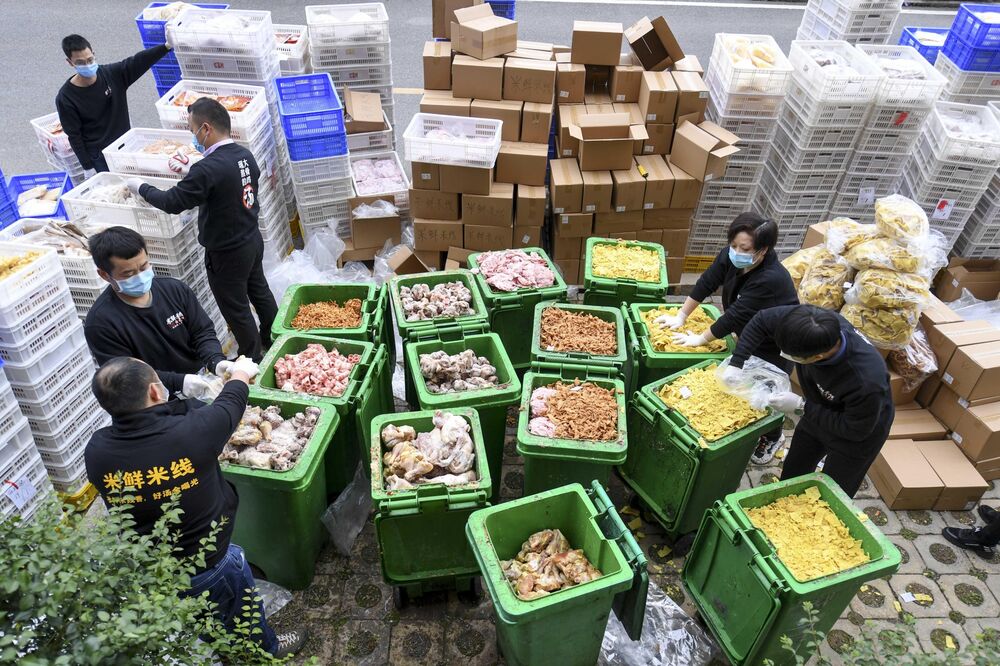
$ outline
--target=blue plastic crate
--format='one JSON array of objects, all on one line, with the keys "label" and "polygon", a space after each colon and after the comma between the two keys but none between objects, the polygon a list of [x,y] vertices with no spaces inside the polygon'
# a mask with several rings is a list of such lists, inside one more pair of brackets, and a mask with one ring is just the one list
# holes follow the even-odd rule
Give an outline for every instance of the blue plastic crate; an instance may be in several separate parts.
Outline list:
[{"label": "blue plastic crate", "polygon": [[168,90],[182,80],[182,73],[180,67],[174,67],[167,65],[154,65],[152,69],[153,76],[157,87],[167,87]]},{"label": "blue plastic crate", "polygon": [[169,85],[162,85],[156,84],[156,88],[158,96],[161,97],[165,95],[173,88],[175,84]]},{"label": "blue plastic crate", "polygon": [[[143,12],[140,12],[135,19],[143,45],[148,47],[165,43],[165,29],[166,21],[156,20],[147,20],[143,19]],[[230,4],[216,4],[194,3],[194,6],[206,9],[228,9]],[[151,2],[146,8],[152,8],[166,6],[169,2]]]},{"label": "blue plastic crate", "polygon": [[960,5],[951,28],[951,33],[959,37],[968,45],[972,47],[985,47],[1000,48],[1000,21],[987,22],[974,13],[979,12],[997,13],[1000,9],[997,4],[971,4],[967,3]]},{"label": "blue plastic crate", "polygon": [[485,0],[491,7],[495,15],[511,20],[515,20],[516,8],[516,0]]},{"label": "blue plastic crate", "polygon": [[1000,71],[1000,47],[974,47],[957,36],[954,32],[950,32],[941,51],[960,69],[964,71],[989,72]]},{"label": "blue plastic crate", "polygon": [[915,34],[917,32],[925,32],[946,35],[950,31],[946,28],[904,27],[898,43],[901,45],[911,46],[921,54],[931,64],[935,63],[937,55],[941,51],[941,46],[924,44],[918,40]]},{"label": "blue plastic crate", "polygon": [[278,109],[285,135],[289,140],[322,137],[329,135],[342,135],[346,144],[343,107],[329,73],[321,73],[275,78]]},{"label": "blue plastic crate", "polygon": [[303,139],[287,139],[290,160],[298,161],[346,155],[348,151],[346,134],[332,134],[323,136]]},{"label": "blue plastic crate", "polygon": [[21,193],[39,185],[44,185],[50,188],[61,188],[60,198],[55,214],[34,217],[47,217],[66,218],[65,210],[61,200],[61,196],[70,190],[73,186],[67,173],[61,171],[32,174],[25,174],[12,176],[6,187],[16,212],[16,204],[17,198]]},{"label": "blue plastic crate", "polygon": [[4,228],[8,226],[19,219],[15,206],[10,203],[6,203],[0,206],[0,229]]}]

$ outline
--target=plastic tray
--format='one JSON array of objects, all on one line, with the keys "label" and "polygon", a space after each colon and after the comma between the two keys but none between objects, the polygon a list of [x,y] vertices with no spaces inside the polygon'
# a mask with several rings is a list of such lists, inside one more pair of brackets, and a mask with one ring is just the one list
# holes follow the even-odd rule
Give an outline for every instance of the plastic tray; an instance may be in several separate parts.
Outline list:
[{"label": "plastic tray", "polygon": [[276,78],[278,109],[285,135],[290,140],[296,140],[325,137],[329,135],[344,133],[344,109],[331,77],[323,72],[322,73]]},{"label": "plastic tray", "polygon": [[1000,49],[1000,20],[988,21],[978,15],[977,12],[997,12],[997,4],[980,4],[962,3],[959,8],[949,33],[954,34],[970,44],[981,47],[992,47]]},{"label": "plastic tray", "polygon": [[878,105],[873,107],[864,127],[868,131],[880,131],[899,132],[918,131],[930,115],[932,106],[928,105],[923,107],[894,105]]},{"label": "plastic tray", "polygon": [[[167,24],[165,33],[180,61],[185,54],[208,54],[226,56],[256,56],[274,52],[276,48],[271,12],[263,11],[228,9],[224,10],[191,8]],[[216,21],[224,17],[230,20],[238,19],[247,24],[245,28],[218,27]]]},{"label": "plastic tray", "polygon": [[[143,16],[144,12],[140,12],[136,17],[136,22],[143,45],[147,48],[151,46],[165,43],[166,37],[165,27],[168,21],[144,19]],[[191,3],[196,7],[207,9],[228,9],[230,4],[219,4]],[[162,7],[171,3],[166,2],[151,2],[146,8]]]},{"label": "plastic tray", "polygon": [[[822,7],[808,3],[797,34],[797,39],[816,40],[842,39],[851,43],[883,43],[891,35],[895,21],[899,14],[898,4],[894,9],[882,9],[867,11],[851,11],[844,15],[838,7],[835,16],[824,11]],[[824,0],[823,5],[839,4],[832,0]]]},{"label": "plastic tray", "polygon": [[[169,239],[182,233],[194,223],[197,213],[195,209],[179,214],[169,214],[152,207],[144,207],[95,201],[88,198],[89,193],[96,188],[116,183],[124,185],[126,177],[111,173],[99,173],[64,195],[64,202],[72,218],[86,217],[97,223],[131,228],[143,235],[160,239]],[[143,181],[159,189],[170,189],[179,181],[166,178],[144,177]]]},{"label": "plastic tray", "polygon": [[768,141],[772,138],[777,126],[776,119],[771,117],[757,118],[751,118],[740,116],[729,116],[720,113],[711,98],[706,113],[706,117],[725,129],[735,134],[743,141]]},{"label": "plastic tray", "polygon": [[[179,66],[184,79],[207,80],[216,80],[224,82],[243,83],[250,85],[265,87],[268,99],[273,99],[273,90],[264,84],[271,81],[281,72],[276,50],[258,55],[229,55],[189,53],[178,55]],[[177,80],[170,83],[175,84]]]},{"label": "plastic tray", "polygon": [[376,65],[352,65],[331,67],[319,64],[314,60],[313,65],[314,71],[321,71],[329,74],[337,86],[381,86],[390,85],[392,81],[392,67],[391,63]]},{"label": "plastic tray", "polygon": [[841,169],[827,170],[804,170],[792,168],[780,153],[776,152],[770,156],[765,170],[769,170],[776,181],[785,189],[789,191],[820,191],[836,188],[844,173]]},{"label": "plastic tray", "polygon": [[56,134],[49,130],[59,122],[58,112],[54,112],[30,121],[37,137],[47,156],[63,161],[77,161],[67,135],[63,132]]},{"label": "plastic tray", "polygon": [[288,139],[288,146],[289,155],[292,162],[307,160],[315,160],[323,158],[344,156],[348,154],[346,134],[340,133],[304,139]]},{"label": "plastic tray", "polygon": [[309,56],[308,49],[309,45],[308,28],[304,25],[295,25],[275,24],[273,27],[275,40],[279,61],[282,71],[294,71],[301,72],[309,64]]},{"label": "plastic tray", "polygon": [[318,46],[314,44],[310,44],[310,57],[314,67],[321,68],[356,66],[387,65],[391,64],[391,47],[389,41],[368,43],[353,43],[345,45],[336,45]]},{"label": "plastic tray", "polygon": [[784,188],[782,182],[777,179],[769,164],[760,182],[759,193],[767,198],[771,205],[775,208],[790,212],[805,212],[829,207],[835,194],[832,188],[823,190],[809,191],[791,191]]},{"label": "plastic tray", "polygon": [[[716,33],[711,57],[710,70],[714,71],[722,90],[733,93],[779,95],[784,94],[792,72],[792,66],[773,37],[766,35]],[[738,66],[733,62],[725,45],[736,40],[741,40],[753,45],[762,45],[768,47],[778,56],[777,61],[772,69],[760,69],[753,67]]]},{"label": "plastic tray", "polygon": [[922,27],[904,27],[899,40],[899,44],[913,47],[917,52],[931,64],[935,64],[935,61],[939,54],[942,45],[930,44],[920,41],[917,33],[932,33],[941,34],[947,36],[950,28]]},{"label": "plastic tray", "polygon": [[340,201],[326,202],[314,204],[304,204],[298,201],[296,203],[301,225],[313,227],[321,225],[335,225],[339,223],[350,221],[350,209],[348,199]]},{"label": "plastic tray", "polygon": [[905,156],[909,153],[920,135],[920,131],[894,132],[888,132],[881,130],[863,131],[855,146],[855,150],[865,153],[877,152],[889,155]]},{"label": "plastic tray", "polygon": [[[403,165],[395,151],[389,151],[391,152],[367,154],[351,159],[352,165],[352,181],[354,185],[354,190],[358,196],[367,196],[392,197],[394,205],[399,209],[401,213],[409,210],[409,190],[410,182],[408,169],[404,169]],[[406,185],[406,189],[387,192],[365,192],[363,193],[358,190],[358,184],[353,164],[361,160],[376,160],[379,159],[390,159],[394,160],[396,164],[403,181]]]},{"label": "plastic tray", "polygon": [[[385,42],[389,40],[388,16],[382,3],[315,5],[305,7],[306,21],[309,27],[311,47],[333,45],[355,42]],[[359,14],[367,15],[368,21],[349,21]]]},{"label": "plastic tray", "polygon": [[844,101],[833,102],[823,101],[812,95],[801,81],[793,77],[789,87],[789,92],[786,98],[786,109],[791,108],[805,122],[812,125],[818,125],[848,127],[858,127],[863,124],[871,108],[870,102]]},{"label": "plastic tray", "polygon": [[995,72],[979,72],[962,70],[945,54],[939,54],[934,67],[947,79],[945,92],[955,95],[987,97],[992,99],[1000,96],[1000,76]]},{"label": "plastic tray", "polygon": [[713,181],[706,183],[701,195],[700,204],[725,204],[739,202],[748,203],[756,187],[754,184],[730,184],[724,179],[717,181]]},{"label": "plastic tray", "polygon": [[[981,107],[943,102],[938,102],[928,120],[925,132],[935,155],[942,159],[967,161],[982,164],[997,164],[1000,160],[1000,121],[987,107]],[[986,129],[992,133],[992,141],[987,141],[964,138],[956,132],[947,128],[943,120],[950,117],[979,118]]]},{"label": "plastic tray", "polygon": [[[872,60],[856,48],[844,41],[837,40],[823,41],[796,41],[791,44],[789,59],[795,70],[794,78],[814,97],[823,101],[843,101],[856,104],[867,102],[874,98],[884,74]],[[847,76],[831,74],[824,68],[819,66],[808,53],[809,47],[819,47],[828,52],[833,52],[845,58],[851,67],[859,73],[855,76]]]},{"label": "plastic tray", "polygon": [[344,178],[298,184],[294,184],[295,198],[299,206],[308,207],[317,205],[332,204],[346,200],[354,196],[351,178]]},{"label": "plastic tray", "polygon": [[99,410],[88,417],[81,412],[81,420],[68,422],[60,432],[54,435],[34,435],[36,445],[43,462],[47,465],[54,465],[65,466],[71,464],[85,447],[96,430],[110,425],[111,421],[110,417],[104,410]]},{"label": "plastic tray", "polygon": [[79,363],[65,375],[59,377],[59,381],[45,394],[35,400],[21,399],[19,403],[21,411],[27,419],[35,419],[44,420],[52,418],[58,412],[75,410],[77,402],[70,402],[74,400],[79,401],[81,394],[81,387],[85,387],[89,390],[91,377],[94,373],[94,366],[91,358],[88,354],[83,357],[83,362]]},{"label": "plastic tray", "polygon": [[[11,201],[15,208],[17,207],[17,198],[21,193],[40,185],[44,185],[50,190],[55,189],[59,191],[59,200],[72,186],[68,174],[62,171],[15,175],[6,182],[6,189]],[[20,218],[42,218],[65,217],[63,206],[59,201],[53,213],[42,215],[28,216],[18,214]]]},{"label": "plastic tray", "polygon": [[[494,166],[500,149],[502,121],[493,119],[451,116],[434,114],[416,113],[404,132],[405,158],[412,161],[490,168]],[[462,137],[447,141],[426,135],[433,130],[443,130]]]},{"label": "plastic tray", "polygon": [[21,302],[27,299],[51,281],[61,282],[61,274],[57,254],[54,249],[37,247],[16,242],[6,241],[0,243],[0,257],[5,258],[35,252],[41,255],[25,266],[0,279],[0,312],[11,313],[5,316],[0,314],[0,320],[6,320],[11,317],[18,318],[23,312]]},{"label": "plastic tray", "polygon": [[805,151],[798,148],[783,127],[779,127],[772,144],[774,152],[780,152],[792,168],[796,170],[824,170],[841,169],[846,165],[852,154],[852,150],[826,151],[822,150],[816,151]]},{"label": "plastic tray", "polygon": [[872,45],[866,44],[856,47],[874,60],[881,70],[882,68],[878,63],[878,58],[909,61],[917,65],[925,78],[921,80],[893,78],[884,70],[886,76],[882,81],[875,98],[875,104],[891,104],[910,105],[924,107],[929,106],[940,94],[948,81],[912,47],[895,45]]},{"label": "plastic tray", "polygon": [[775,118],[785,99],[785,94],[770,95],[760,94],[730,93],[725,91],[717,77],[718,76],[710,67],[704,79],[706,85],[710,90],[710,99],[714,104],[720,114],[728,116],[737,116],[747,118]]},{"label": "plastic tray", "polygon": [[976,47],[959,38],[953,30],[948,36],[942,48],[941,53],[947,55],[959,69],[969,71],[1000,71],[1000,47]]},{"label": "plastic tray", "polygon": [[60,318],[68,316],[74,311],[74,304],[65,281],[60,280],[46,283],[45,288],[36,292],[28,299],[18,304],[18,310],[22,314],[15,319],[13,317],[0,323],[0,346],[16,348],[23,345],[37,335],[43,329]]},{"label": "plastic tray", "polygon": [[175,105],[173,101],[184,92],[194,92],[217,96],[237,95],[249,97],[250,101],[244,109],[238,112],[229,112],[231,123],[231,138],[236,141],[249,142],[253,139],[258,139],[270,122],[265,88],[234,83],[223,83],[212,81],[198,81],[185,79],[176,84],[168,93],[160,98],[155,104],[162,126],[168,129],[188,129],[188,107]]},{"label": "plastic tray", "polygon": [[[42,415],[35,415],[25,414],[33,433],[37,435],[53,435],[61,430],[67,423],[71,423],[77,420],[77,410],[82,414],[87,412],[99,411],[100,409],[91,391],[90,382],[86,381],[71,388],[68,392],[61,396],[60,404],[68,407],[53,410]],[[22,414],[25,410],[24,405],[21,405]]]},{"label": "plastic tray", "polygon": [[[149,176],[170,179],[176,181],[181,177],[169,169],[168,164],[171,155],[161,154],[151,154],[142,152],[143,147],[162,139],[171,140],[181,145],[187,146],[191,144],[191,132],[186,130],[172,130],[148,128],[132,128],[102,151],[111,172],[131,176]],[[200,155],[188,155],[194,160],[200,159]]]},{"label": "plastic tray", "polygon": [[746,164],[744,163],[757,164],[763,162],[765,158],[769,153],[772,145],[773,139],[769,141],[756,141],[740,142],[739,145],[740,152],[730,159],[730,165],[735,164]]},{"label": "plastic tray", "polygon": [[387,114],[383,110],[383,117],[386,126],[386,130],[352,134],[347,134],[347,143],[350,154],[355,155],[390,151],[394,150],[394,130]]}]

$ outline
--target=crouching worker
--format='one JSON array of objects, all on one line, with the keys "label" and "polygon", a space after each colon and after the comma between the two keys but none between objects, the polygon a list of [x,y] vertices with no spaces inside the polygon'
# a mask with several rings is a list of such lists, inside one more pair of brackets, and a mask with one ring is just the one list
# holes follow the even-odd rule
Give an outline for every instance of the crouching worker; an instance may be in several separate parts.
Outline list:
[{"label": "crouching worker", "polygon": [[856,493],[868,469],[885,443],[894,415],[886,365],[878,351],[837,313],[810,305],[793,305],[770,308],[757,313],[745,327],[723,378],[723,382],[739,376],[739,370],[756,349],[770,339],[776,344],[782,356],[795,364],[804,398],[788,391],[770,396],[770,407],[789,415],[800,417],[781,474],[782,480],[813,472],[825,456],[824,470],[851,498]]},{"label": "crouching worker", "polygon": [[[229,380],[211,406],[196,400],[168,400],[168,392],[155,371],[147,363],[131,357],[117,357],[104,364],[92,379],[92,389],[99,403],[112,417],[112,425],[94,432],[85,450],[86,474],[108,504],[125,489],[137,500],[128,504],[137,534],[149,534],[173,495],[177,494],[182,512],[177,545],[177,557],[191,557],[200,551],[200,541],[212,534],[215,523],[215,550],[207,554],[205,564],[191,579],[190,595],[207,594],[220,621],[231,631],[240,617],[252,627],[255,622],[244,609],[247,597],[255,592],[255,581],[242,549],[231,541],[238,500],[234,486],[224,478],[217,457],[237,427],[248,403],[249,383],[259,370],[254,362],[243,358],[234,363]],[[304,632],[291,631],[277,636],[265,619],[260,600],[250,607],[260,613],[259,631],[252,634],[264,650],[280,658],[298,651],[305,642]]]}]

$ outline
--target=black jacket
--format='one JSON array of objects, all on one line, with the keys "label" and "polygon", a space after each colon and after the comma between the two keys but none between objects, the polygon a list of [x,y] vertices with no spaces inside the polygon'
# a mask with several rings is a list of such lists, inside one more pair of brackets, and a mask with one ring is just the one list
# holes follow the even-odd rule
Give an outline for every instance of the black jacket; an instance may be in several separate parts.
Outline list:
[{"label": "black jacket", "polygon": [[55,102],[61,125],[83,169],[95,168],[90,152],[100,152],[130,129],[127,89],[143,75],[169,51],[165,46],[160,45],[143,50],[122,61],[98,67],[96,83],[88,87],[78,87],[67,80],[58,92]]},{"label": "black jacket", "polygon": [[[845,353],[836,361],[828,363],[795,364],[805,400],[805,411],[800,423],[817,436],[843,448],[858,450],[884,443],[894,417],[894,410],[889,385],[888,370],[879,352],[845,319],[838,314],[842,338],[845,342]],[[732,365],[739,368],[766,339],[771,341],[785,314],[794,306],[770,308],[757,314],[744,329],[732,358]]]},{"label": "black jacket", "polygon": [[238,248],[261,234],[258,228],[259,204],[259,169],[251,151],[233,142],[216,148],[207,156],[193,164],[188,173],[176,186],[164,191],[147,184],[140,186],[140,195],[153,206],[168,213],[176,214],[199,206],[199,241],[208,251],[222,251]]},{"label": "black jacket", "polygon": [[[224,477],[217,458],[239,423],[247,404],[249,388],[240,381],[229,381],[211,405],[192,400],[173,400],[124,417],[113,418],[112,425],[96,431],[87,445],[84,455],[88,479],[98,490],[107,503],[127,503],[131,508],[138,534],[149,534],[162,512],[162,506],[175,493],[179,493],[182,514],[178,545],[180,557],[198,553],[200,540],[210,534],[213,522],[225,520],[216,537],[216,550],[207,554],[206,568],[211,568],[224,557],[231,539],[238,502],[236,490]],[[134,490],[117,493],[130,485]]]}]

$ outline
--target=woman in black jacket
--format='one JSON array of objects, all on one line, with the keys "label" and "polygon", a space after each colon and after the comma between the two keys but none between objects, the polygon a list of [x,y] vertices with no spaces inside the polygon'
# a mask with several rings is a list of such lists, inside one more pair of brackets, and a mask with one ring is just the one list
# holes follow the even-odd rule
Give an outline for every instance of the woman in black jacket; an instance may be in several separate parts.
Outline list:
[{"label": "woman in black jacket", "polygon": [[[798,304],[796,289],[789,274],[779,261],[774,249],[777,240],[778,230],[776,222],[752,212],[745,212],[736,217],[729,227],[728,236],[729,247],[721,251],[712,264],[701,276],[677,315],[660,317],[657,322],[661,327],[675,330],[674,341],[685,346],[696,347],[733,333],[740,336],[744,327],[757,312],[776,306]],[[705,333],[700,334],[684,332],[684,322],[697,306],[721,287],[724,312]],[[781,426],[762,436],[751,459],[756,464],[765,464],[771,461],[784,439]],[[788,373],[793,365],[781,356],[776,345],[770,340],[756,349],[756,355]]]}]

